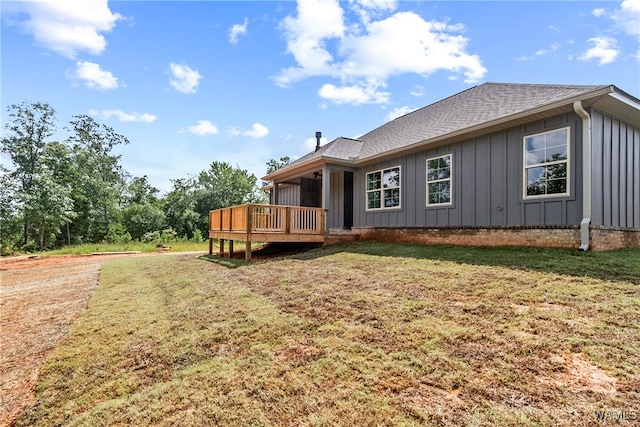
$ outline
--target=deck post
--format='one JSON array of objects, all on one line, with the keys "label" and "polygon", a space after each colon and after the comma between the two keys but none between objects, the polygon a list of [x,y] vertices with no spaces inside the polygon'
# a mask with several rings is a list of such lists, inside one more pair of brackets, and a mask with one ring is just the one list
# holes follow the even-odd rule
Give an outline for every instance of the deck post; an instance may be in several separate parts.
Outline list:
[{"label": "deck post", "polygon": [[287,206],[285,209],[285,234],[289,234],[290,233],[291,225],[291,212],[290,207]]},{"label": "deck post", "polygon": [[251,242],[249,239],[246,243],[245,254],[245,261],[251,261]]},{"label": "deck post", "polygon": [[213,253],[213,238],[209,238],[209,255],[212,255]]},{"label": "deck post", "polygon": [[224,247],[225,241],[224,239],[220,239],[220,247],[219,256],[223,257],[224,255]]},{"label": "deck post", "polygon": [[233,256],[234,244],[234,240],[229,240],[229,245],[228,258],[232,258]]},{"label": "deck post", "polygon": [[330,197],[331,173],[331,169],[325,166],[322,172],[322,198],[321,207],[327,210],[331,209],[330,202],[331,198]]},{"label": "deck post", "polygon": [[245,260],[250,262],[251,258],[251,245],[253,221],[253,205],[249,204],[247,207],[246,230],[247,233],[245,249]]}]

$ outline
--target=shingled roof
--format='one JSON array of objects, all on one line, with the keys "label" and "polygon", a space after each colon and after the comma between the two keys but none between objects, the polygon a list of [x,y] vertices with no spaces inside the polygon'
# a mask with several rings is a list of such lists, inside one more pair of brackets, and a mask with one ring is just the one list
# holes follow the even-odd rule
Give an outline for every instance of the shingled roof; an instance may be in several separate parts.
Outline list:
[{"label": "shingled roof", "polygon": [[558,85],[534,84],[484,83],[397,118],[363,135],[359,139],[337,138],[319,149],[296,160],[290,166],[297,165],[320,157],[355,162],[405,148],[415,144],[424,143],[471,129],[490,125],[530,111],[534,111],[566,102],[568,104],[577,99],[588,98],[596,92],[611,90],[611,85]]}]

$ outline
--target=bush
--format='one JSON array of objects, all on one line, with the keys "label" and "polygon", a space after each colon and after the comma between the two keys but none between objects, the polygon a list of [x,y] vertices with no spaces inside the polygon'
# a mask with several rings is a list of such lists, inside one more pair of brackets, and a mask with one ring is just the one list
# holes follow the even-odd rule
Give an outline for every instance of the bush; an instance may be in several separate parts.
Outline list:
[{"label": "bush", "polygon": [[161,239],[160,232],[158,231],[154,231],[152,232],[147,232],[141,237],[141,241],[147,243],[159,243]]},{"label": "bush", "polygon": [[203,235],[200,229],[196,229],[191,240],[192,241],[198,243],[200,243],[204,241]]},{"label": "bush", "polygon": [[104,241],[111,244],[123,244],[130,243],[132,240],[130,233],[124,229],[123,224],[117,223],[110,227],[107,235],[105,236]]},{"label": "bush", "polygon": [[162,231],[160,238],[161,243],[169,243],[176,240],[177,235],[176,231],[170,227],[163,230]]}]

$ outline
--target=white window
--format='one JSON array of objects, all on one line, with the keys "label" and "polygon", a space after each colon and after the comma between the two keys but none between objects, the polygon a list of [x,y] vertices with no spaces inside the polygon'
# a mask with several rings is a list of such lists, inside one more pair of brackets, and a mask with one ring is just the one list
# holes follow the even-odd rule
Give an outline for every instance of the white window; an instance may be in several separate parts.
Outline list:
[{"label": "white window", "polygon": [[366,173],[367,209],[368,210],[374,209],[395,208],[400,207],[400,166],[392,168]]},{"label": "white window", "polygon": [[524,137],[524,198],[531,198],[543,196],[557,196],[568,195],[569,159],[569,145],[570,127],[564,128]]},{"label": "white window", "polygon": [[446,155],[427,159],[427,171],[426,177],[427,198],[427,205],[436,205],[451,204],[452,200],[452,153]]}]

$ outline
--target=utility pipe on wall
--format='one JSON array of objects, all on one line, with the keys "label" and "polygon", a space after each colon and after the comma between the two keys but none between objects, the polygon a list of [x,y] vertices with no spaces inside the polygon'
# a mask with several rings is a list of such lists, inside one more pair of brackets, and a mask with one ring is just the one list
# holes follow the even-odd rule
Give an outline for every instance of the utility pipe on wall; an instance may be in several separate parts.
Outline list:
[{"label": "utility pipe on wall", "polygon": [[589,249],[590,241],[590,236],[589,225],[591,221],[591,156],[591,120],[589,115],[582,105],[582,101],[575,101],[573,105],[575,112],[582,118],[582,146],[583,160],[582,171],[583,183],[582,187],[583,199],[583,218],[580,224],[580,230],[581,240],[579,250],[586,251]]}]

